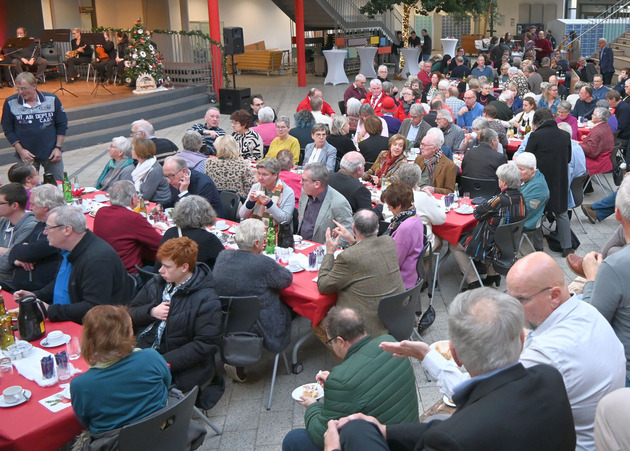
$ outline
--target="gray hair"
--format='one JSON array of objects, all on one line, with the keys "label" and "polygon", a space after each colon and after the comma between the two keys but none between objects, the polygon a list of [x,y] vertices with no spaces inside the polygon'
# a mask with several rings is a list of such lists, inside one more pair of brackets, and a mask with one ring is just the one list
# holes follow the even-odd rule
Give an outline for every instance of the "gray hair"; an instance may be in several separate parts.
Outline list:
[{"label": "gray hair", "polygon": [[485,129],[489,127],[489,122],[487,118],[480,116],[476,118],[475,118],[472,123],[472,129]]},{"label": "gray hair", "polygon": [[499,101],[503,101],[506,102],[513,99],[514,95],[514,94],[511,90],[507,89],[506,88],[499,96]]},{"label": "gray hair", "polygon": [[375,112],[372,106],[368,103],[365,103],[361,105],[359,109],[359,114],[368,114],[374,116],[376,116]]},{"label": "gray hair", "polygon": [[268,158],[257,163],[256,168],[259,169],[265,169],[271,173],[271,174],[275,175],[279,174],[281,170],[280,163],[276,158]]},{"label": "gray hair", "polygon": [[131,206],[132,202],[133,196],[136,195],[136,191],[134,183],[128,180],[118,180],[109,188],[108,193],[110,197],[110,201],[111,205],[126,207]]},{"label": "gray hair", "polygon": [[151,123],[143,119],[141,119],[133,122],[131,126],[133,128],[135,125],[138,131],[144,132],[147,138],[154,135],[155,133],[154,128]]},{"label": "gray hair", "polygon": [[522,347],[521,335],[524,327],[524,313],[521,304],[512,296],[490,288],[481,288],[458,294],[449,307],[448,324],[450,340],[459,360],[471,374],[479,375],[511,365],[518,361]]},{"label": "gray hair", "polygon": [[353,223],[355,231],[359,234],[365,237],[375,236],[378,232],[379,226],[379,221],[377,216],[374,212],[370,210],[363,209],[355,213],[353,219]]},{"label": "gray hair", "polygon": [[385,93],[389,93],[393,90],[394,86],[393,83],[392,83],[388,81],[384,81],[386,82],[382,82],[382,86],[383,90]]},{"label": "gray hair", "polygon": [[607,40],[606,39],[602,37],[603,38],[599,38],[598,43],[601,42],[605,42],[603,43],[607,44]]},{"label": "gray hair", "polygon": [[627,220],[630,220],[630,177],[624,177],[624,178],[618,190],[615,202],[615,206],[619,211],[622,217]]},{"label": "gray hair", "polygon": [[570,136],[572,140],[573,132],[572,128],[569,123],[564,122],[560,122],[559,124],[558,122],[558,128],[567,132]]},{"label": "gray hair", "polygon": [[550,58],[548,57],[543,57],[541,60],[541,66],[545,66],[549,64],[550,64]]},{"label": "gray hair", "polygon": [[499,180],[503,180],[506,184],[508,189],[519,189],[521,184],[521,175],[516,165],[507,163],[497,167],[496,174]]},{"label": "gray hair", "polygon": [[243,221],[237,226],[235,234],[235,241],[239,249],[250,251],[254,248],[255,240],[264,241],[266,236],[265,224],[261,220],[250,218]]},{"label": "gray hair", "polygon": [[323,106],[323,99],[320,97],[315,96],[311,98],[310,102],[311,110],[315,112],[320,112]]},{"label": "gray hair", "polygon": [[565,100],[563,101],[562,101],[558,104],[557,108],[560,112],[561,109],[563,112],[570,112],[572,109],[570,102],[569,102]]},{"label": "gray hair", "polygon": [[379,65],[378,70],[377,68],[377,72],[381,71],[383,69],[387,71],[388,70],[387,66],[383,65]]},{"label": "gray hair", "polygon": [[346,114],[349,115],[353,116],[357,116],[359,115],[361,106],[362,106],[361,101],[355,98],[350,98],[347,103],[346,106]]},{"label": "gray hair", "polygon": [[[608,108],[600,107],[598,107],[594,109],[593,114],[594,115],[601,119],[602,119],[603,122],[607,122],[610,116],[610,112]],[[606,102],[605,99],[604,102]]]},{"label": "gray hair", "polygon": [[508,74],[515,75],[513,74],[518,74],[518,68],[513,66],[508,69]]},{"label": "gray hair", "polygon": [[209,112],[214,111],[220,112],[219,108],[214,107],[210,107],[206,110],[206,114],[205,112],[206,116]]},{"label": "gray hair", "polygon": [[447,80],[440,80],[438,83],[438,88],[446,88],[447,90],[451,86],[449,81]]},{"label": "gray hair", "polygon": [[363,156],[360,152],[352,151],[345,154],[342,158],[340,162],[340,168],[341,168],[350,173],[354,173],[361,167],[365,166],[365,160]]},{"label": "gray hair", "polygon": [[177,171],[187,168],[187,162],[183,158],[173,155],[175,156],[170,156],[165,159],[164,161],[164,165],[168,162],[173,161],[175,162]]},{"label": "gray hair", "polygon": [[119,152],[122,152],[124,158],[132,158],[132,141],[128,138],[123,136],[119,136],[112,139],[112,143],[115,145]]},{"label": "gray hair", "polygon": [[264,107],[259,110],[257,115],[260,122],[263,123],[272,123],[274,120],[274,112],[272,108],[270,107]]},{"label": "gray hair", "polygon": [[443,109],[442,109],[437,112],[437,118],[447,120],[451,125],[453,122],[453,118],[449,110]]},{"label": "gray hair", "polygon": [[498,139],[498,135],[496,131],[492,129],[488,128],[484,128],[481,132],[479,136],[479,142],[481,143],[485,143],[490,144],[493,140]]},{"label": "gray hair", "polygon": [[[276,123],[277,124],[280,122],[284,123],[286,126],[290,128],[290,118],[287,116],[279,116],[276,120],[275,124]],[[260,110],[259,112],[259,117],[260,115]],[[263,109],[266,108],[265,106]]]},{"label": "gray hair", "polygon": [[349,121],[348,117],[337,115],[333,118],[331,129],[331,134],[338,135],[343,135],[343,128]]},{"label": "gray hair", "polygon": [[381,86],[382,88],[382,83],[379,79],[375,78],[370,81],[370,87],[375,86]]},{"label": "gray hair", "polygon": [[527,73],[533,73],[534,71],[534,69],[532,65],[525,65],[522,70]]},{"label": "gray hair", "polygon": [[327,187],[329,179],[329,173],[325,165],[321,163],[309,163],[303,167],[303,171],[309,170],[311,173],[311,177],[312,181],[319,181],[323,187]]},{"label": "gray hair", "polygon": [[355,82],[358,81],[366,81],[366,77],[362,74],[361,75],[360,73],[355,76]]},{"label": "gray hair", "polygon": [[535,155],[529,152],[523,152],[513,157],[513,162],[518,165],[533,169],[537,169],[537,163]]},{"label": "gray hair", "polygon": [[347,307],[333,306],[327,314],[323,322],[323,325],[329,337],[333,338],[340,337],[349,343],[353,343],[357,340],[365,335],[365,329],[364,318],[357,310]]},{"label": "gray hair", "polygon": [[437,127],[431,127],[427,132],[425,136],[432,136],[436,137],[437,141],[437,146],[440,147],[444,144],[444,135],[442,131],[442,130]]},{"label": "gray hair", "polygon": [[55,222],[57,226],[71,226],[75,233],[85,233],[87,230],[86,218],[80,207],[65,205],[54,208],[50,211],[49,215],[56,214]]},{"label": "gray hair", "polygon": [[419,115],[424,116],[425,111],[423,106],[419,103],[415,103],[410,106],[409,110],[409,114]]},{"label": "gray hair", "polygon": [[172,214],[172,218],[175,224],[182,229],[186,228],[199,229],[214,225],[217,216],[215,211],[207,199],[198,195],[190,195],[184,197],[176,204]]},{"label": "gray hair", "polygon": [[421,179],[422,171],[417,164],[405,164],[407,165],[402,165],[396,174],[398,180],[414,188],[420,183]]},{"label": "gray hair", "polygon": [[187,130],[184,134],[182,138],[182,147],[187,150],[190,150],[198,152],[200,150],[204,143],[202,136],[196,131],[192,130]]},{"label": "gray hair", "polygon": [[31,189],[31,202],[43,208],[47,208],[51,210],[57,207],[65,206],[66,204],[65,198],[62,191],[58,187],[48,184],[42,184]]}]

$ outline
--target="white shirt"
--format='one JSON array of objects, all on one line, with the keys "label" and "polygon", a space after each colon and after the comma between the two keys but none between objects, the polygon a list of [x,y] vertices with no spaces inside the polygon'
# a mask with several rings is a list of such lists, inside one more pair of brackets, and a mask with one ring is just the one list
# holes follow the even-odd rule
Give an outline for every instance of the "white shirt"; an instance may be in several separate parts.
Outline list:
[{"label": "white shirt", "polygon": [[320,124],[319,123],[328,125],[329,129],[330,130],[332,126],[332,119],[328,116],[325,115],[320,111],[316,112],[311,112],[313,116],[315,119],[316,123]]},{"label": "white shirt", "polygon": [[320,148],[314,147],[309,159],[310,160],[306,163],[317,163],[319,160],[319,156],[322,150],[322,148]]},{"label": "white shirt", "polygon": [[[595,308],[573,296],[555,310],[527,339],[521,352],[520,361],[525,367],[546,364],[553,366],[560,372],[563,378],[572,410],[576,431],[577,442],[576,450],[595,450],[593,434],[594,421],[597,404],[602,397],[612,391],[625,386],[625,355],[623,346],[606,320]],[[437,351],[430,351],[422,362],[424,368],[434,377],[443,393],[452,398],[454,387],[459,383],[468,379],[468,375],[461,372],[453,361],[444,359]]]}]

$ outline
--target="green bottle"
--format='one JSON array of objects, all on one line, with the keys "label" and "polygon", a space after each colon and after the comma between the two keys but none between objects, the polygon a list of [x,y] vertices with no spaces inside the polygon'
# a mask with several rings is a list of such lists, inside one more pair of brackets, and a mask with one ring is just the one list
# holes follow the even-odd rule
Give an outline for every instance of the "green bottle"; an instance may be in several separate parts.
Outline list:
[{"label": "green bottle", "polygon": [[266,254],[275,254],[276,240],[277,236],[276,235],[276,231],[273,224],[273,220],[270,219],[270,222],[266,234]]},{"label": "green bottle", "polygon": [[72,189],[70,181],[68,177],[67,172],[64,172],[63,185],[63,191],[64,197],[67,203],[70,204],[72,203]]}]

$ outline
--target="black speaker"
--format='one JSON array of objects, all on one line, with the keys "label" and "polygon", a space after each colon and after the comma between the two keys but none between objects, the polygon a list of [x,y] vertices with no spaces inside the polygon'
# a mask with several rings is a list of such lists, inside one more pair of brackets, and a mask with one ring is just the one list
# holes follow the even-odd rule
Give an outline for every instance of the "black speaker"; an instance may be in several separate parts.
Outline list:
[{"label": "black speaker", "polygon": [[244,46],[243,29],[240,27],[224,27],[223,31],[224,39],[224,49],[225,55],[238,55],[244,53]]},{"label": "black speaker", "polygon": [[251,88],[244,88],[240,89],[219,89],[220,105],[220,114],[230,114],[237,110],[241,109],[248,110],[251,93]]}]

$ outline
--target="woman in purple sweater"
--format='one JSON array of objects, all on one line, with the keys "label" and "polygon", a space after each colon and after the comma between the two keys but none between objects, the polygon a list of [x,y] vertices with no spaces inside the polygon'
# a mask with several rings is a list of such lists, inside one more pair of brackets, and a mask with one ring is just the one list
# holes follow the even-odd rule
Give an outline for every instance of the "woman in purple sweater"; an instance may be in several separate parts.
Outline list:
[{"label": "woman in purple sweater", "polygon": [[386,233],[392,237],[396,244],[399,261],[399,265],[405,288],[410,289],[416,285],[418,277],[416,268],[418,260],[421,256],[424,246],[424,228],[421,217],[417,214],[413,202],[414,198],[412,187],[400,181],[395,181],[381,194],[381,200],[386,204],[394,216]]}]

